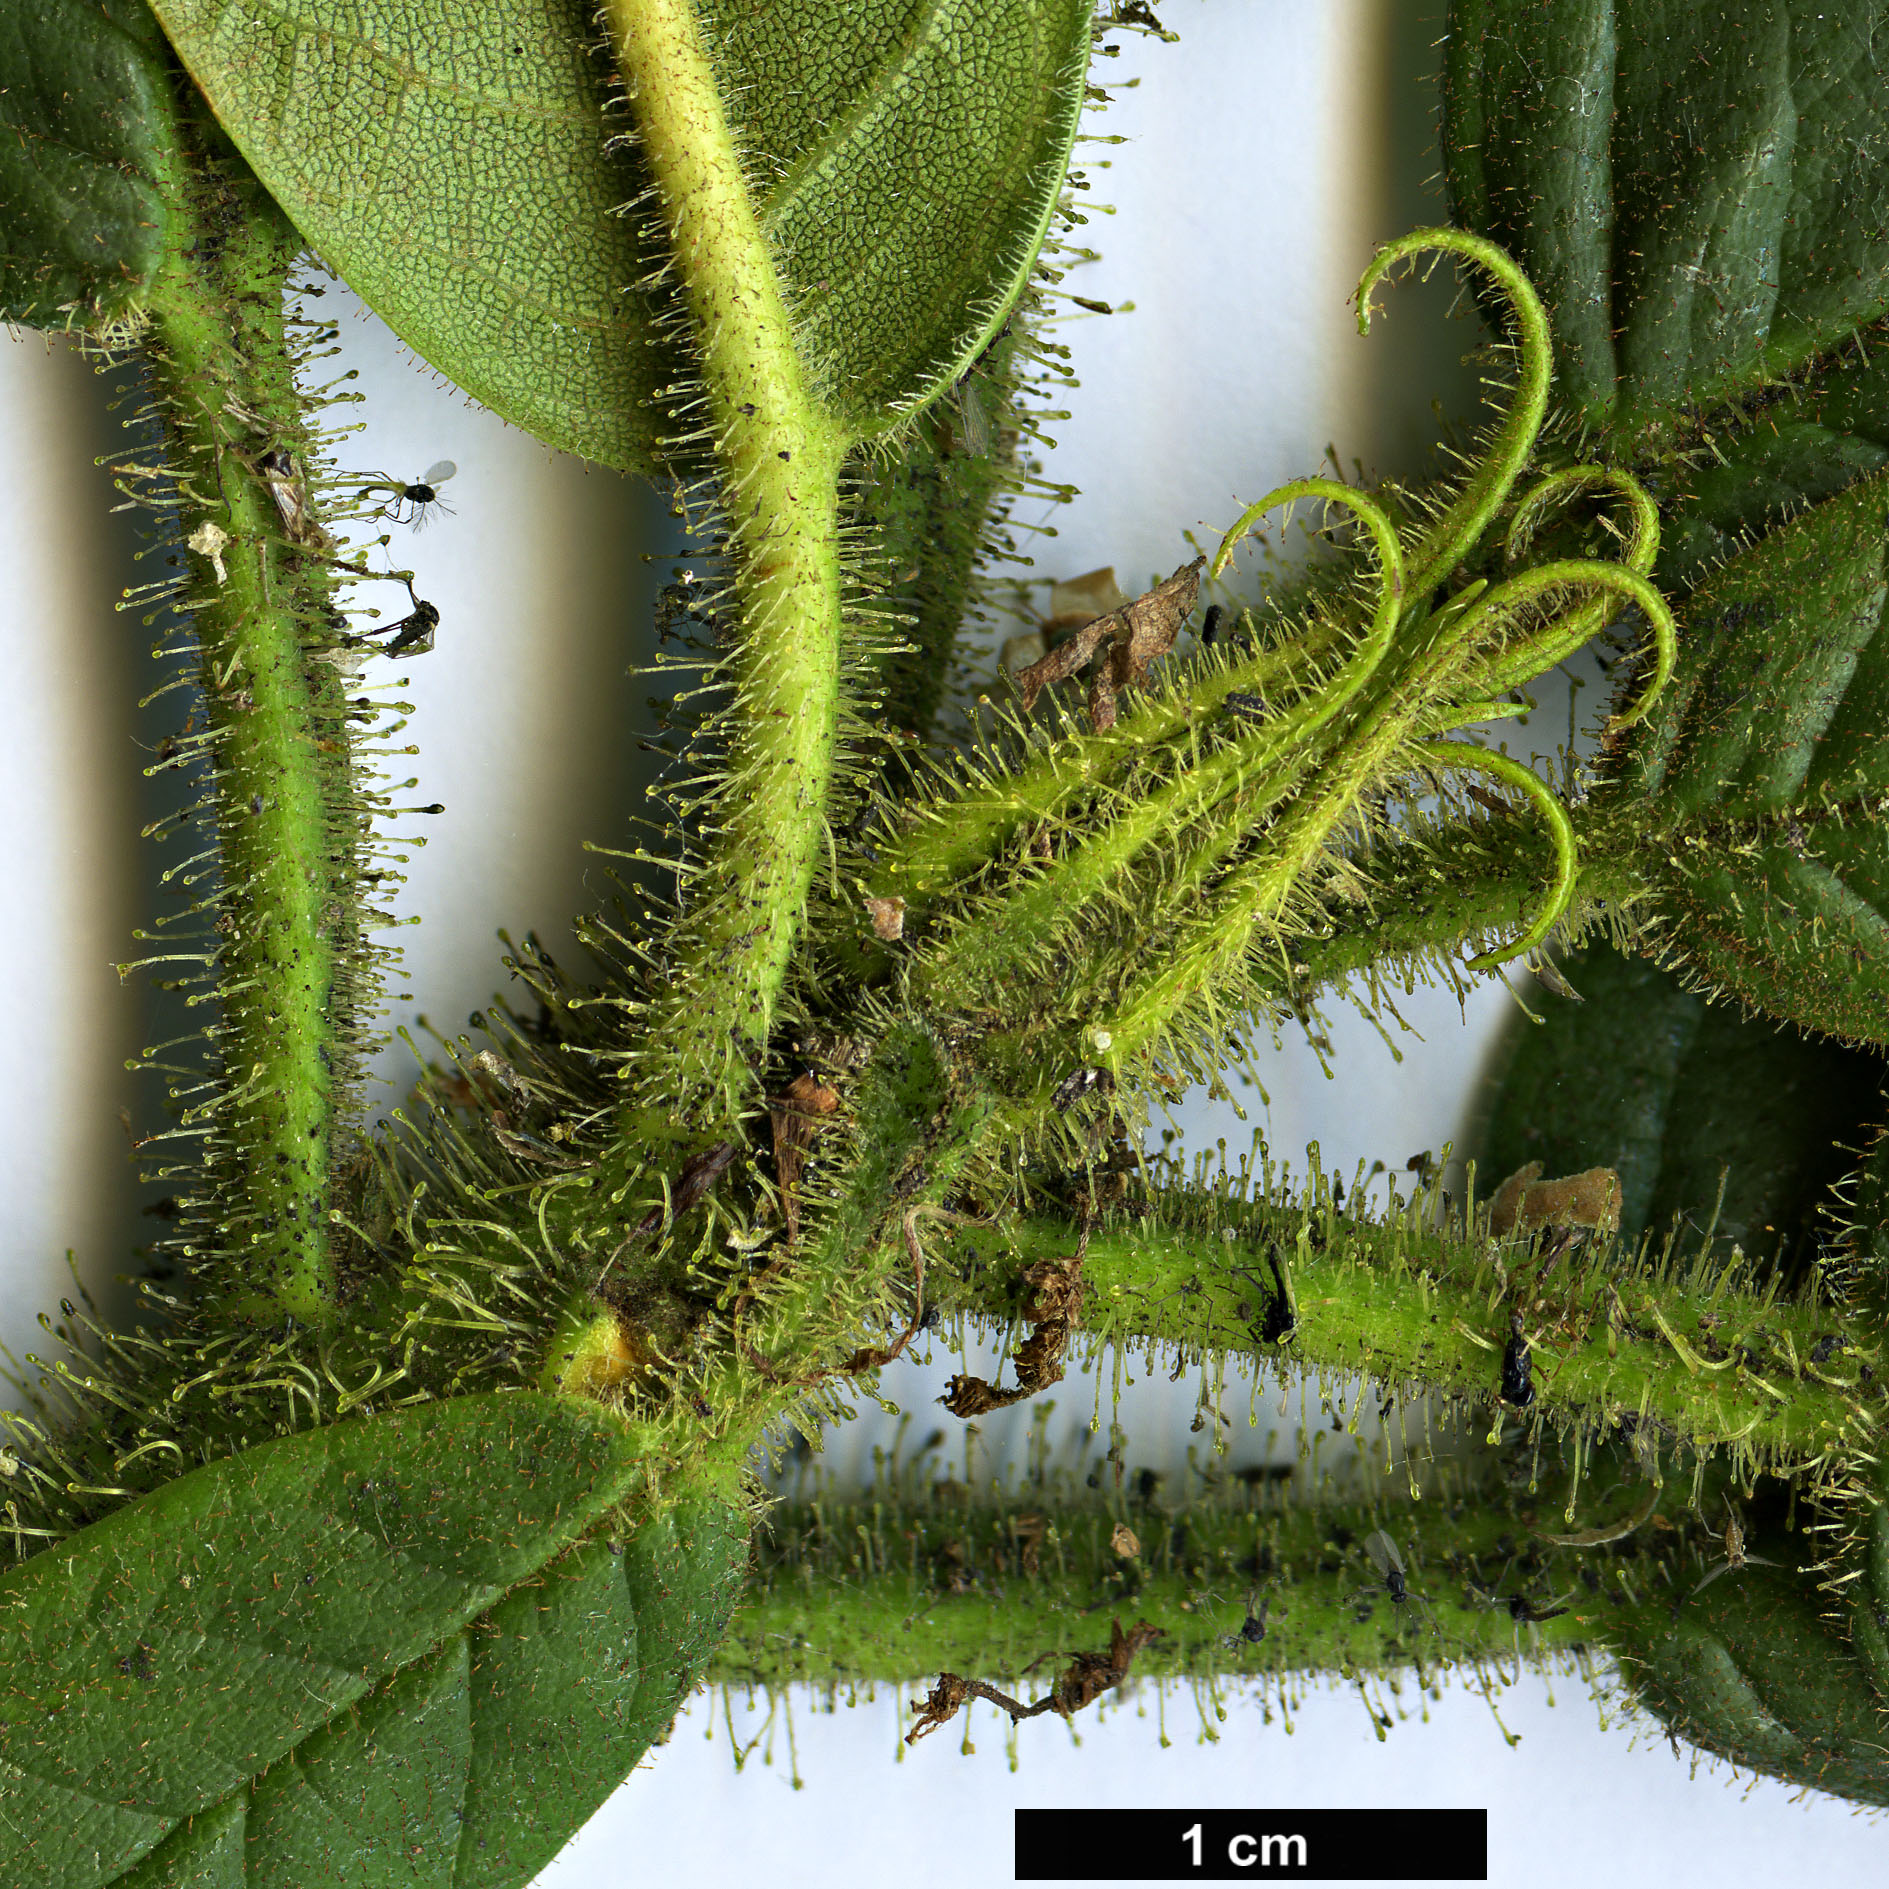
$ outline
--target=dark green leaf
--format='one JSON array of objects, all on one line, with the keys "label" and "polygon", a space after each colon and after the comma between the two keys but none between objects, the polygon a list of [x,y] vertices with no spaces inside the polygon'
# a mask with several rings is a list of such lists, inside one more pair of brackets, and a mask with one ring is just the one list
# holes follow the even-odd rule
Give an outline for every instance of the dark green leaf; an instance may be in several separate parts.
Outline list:
[{"label": "dark green leaf", "polygon": [[[330,1747],[309,1743],[390,1675],[427,1655],[584,1534],[622,1493],[635,1469],[626,1435],[601,1410],[522,1392],[436,1403],[270,1442],[188,1474],[25,1563],[0,1582],[0,1880],[63,1886],[110,1882],[182,1821],[214,1807],[298,1747],[318,1756]],[[267,1811],[285,1830],[296,1826],[296,1807],[277,1791]],[[429,1679],[396,1679],[396,1687],[450,1686],[451,1654]]]},{"label": "dark green leaf", "polygon": [[1885,0],[1526,0],[1454,0],[1450,12],[1444,136],[1446,171],[1458,219],[1508,246],[1545,294],[1556,329],[1561,392],[1588,420],[1633,434],[1791,371],[1889,309],[1889,148],[1881,137],[1883,86],[1876,45],[1889,54]]},{"label": "dark green leaf", "polygon": [[407,1668],[216,1809],[187,1822],[120,1883],[122,1888],[309,1889],[309,1885],[395,1885],[446,1889],[517,1889],[533,1880],[661,1736],[727,1625],[746,1564],[746,1535],[732,1510],[709,1501],[639,1530],[626,1545],[600,1541],[578,1547],[425,1659]]},{"label": "dark green leaf", "polygon": [[[605,116],[609,76],[592,52],[593,18],[579,0],[495,0],[457,16],[449,36],[416,0],[285,0],[261,16],[216,0],[154,0],[156,10],[227,131],[310,242],[424,359],[501,413],[549,442],[620,467],[651,468],[673,423],[657,391],[678,371],[657,331],[663,305],[643,284],[656,260],[641,219],[614,214],[645,193],[633,154],[604,148],[622,122]],[[951,0],[862,8],[846,0],[788,0],[763,8],[707,9],[731,119],[749,154],[763,218],[789,284],[807,355],[834,413],[860,433],[881,429],[956,377],[989,339],[1022,285],[1059,194],[1083,96],[1091,11],[1086,0]]]},{"label": "dark green leaf", "polygon": [[1664,1233],[1677,1216],[1701,1230],[1717,1210],[1716,1233],[1754,1255],[1807,1251],[1831,1230],[1817,1218],[1827,1192],[1855,1163],[1850,1154],[1876,1104],[1883,1072],[1879,1058],[1741,1015],[1732,1004],[1708,1005],[1668,971],[1600,944],[1565,959],[1562,968],[1582,1003],[1543,990],[1536,998],[1545,1026],[1518,1021],[1477,1154],[1480,1194],[1529,1161],[1539,1161],[1550,1178],[1605,1165],[1619,1173],[1622,1238]]},{"label": "dark green leaf", "polygon": [[1811,1578],[1780,1568],[1751,1566],[1724,1574],[1679,1604],[1676,1619],[1664,1600],[1647,1608],[1640,1641],[1626,1664],[1641,1701],[1671,1730],[1746,1767],[1866,1803],[1889,1804],[1889,1766],[1882,1734],[1884,1703],[1838,1624],[1824,1617],[1828,1603]]},{"label": "dark green leaf", "polygon": [[974,606],[980,552],[987,551],[993,506],[1007,479],[1013,456],[1015,416],[1011,409],[1013,342],[1003,336],[980,365],[903,438],[898,458],[862,469],[858,508],[878,541],[890,578],[885,602],[908,618],[902,638],[912,646],[886,659],[878,678],[884,690],[881,719],[889,728],[928,740],[950,691],[952,662],[961,629]]},{"label": "dark green leaf", "polygon": [[[1865,1141],[1862,1164],[1854,1186],[1852,1250],[1870,1273],[1873,1293],[1879,1304],[1889,1302],[1889,1209],[1889,1126],[1884,1125],[1889,1102],[1888,1094],[1878,1106],[1872,1125],[1874,1131]],[[1885,1563],[1884,1590],[1889,1594],[1889,1562]]]},{"label": "dark green leaf", "polygon": [[0,13],[0,320],[44,327],[95,324],[137,306],[162,261],[168,222],[161,182],[177,161],[171,83],[163,40],[141,0],[19,0]]},{"label": "dark green leaf", "polygon": [[623,1547],[586,1546],[538,1585],[523,1588],[473,1627],[472,1765],[454,1889],[502,1889],[530,1881],[622,1781],[648,1746],[659,1741],[727,1626],[746,1568],[746,1531],[728,1507],[712,1502],[689,1506],[637,1531]]},{"label": "dark green leaf", "polygon": [[1669,943],[1699,974],[1752,1006],[1838,1037],[1889,1043],[1889,673],[1889,637],[1882,636],[1889,478],[1873,476],[1785,525],[1711,576],[1695,591],[1681,615],[1679,667],[1653,713],[1618,755],[1614,800],[1646,823],[1641,859],[1670,916]]},{"label": "dark green leaf", "polygon": [[1751,402],[1748,412],[1716,416],[1702,452],[1648,472],[1660,496],[1667,501],[1657,579],[1669,595],[1690,588],[1755,538],[1809,505],[1819,503],[1889,465],[1889,349],[1860,343],[1840,347],[1804,376]]}]

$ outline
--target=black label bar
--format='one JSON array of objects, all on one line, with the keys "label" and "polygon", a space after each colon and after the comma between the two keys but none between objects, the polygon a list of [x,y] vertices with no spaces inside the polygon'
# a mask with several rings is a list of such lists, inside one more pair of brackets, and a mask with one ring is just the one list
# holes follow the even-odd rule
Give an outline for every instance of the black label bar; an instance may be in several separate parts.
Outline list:
[{"label": "black label bar", "polygon": [[1017,1809],[1015,1813],[1015,1878],[1020,1881],[1213,1881],[1282,1879],[1335,1882],[1368,1879],[1404,1881],[1471,1882],[1487,1880],[1487,1813],[1485,1809],[1233,1810],[1071,1810]]}]

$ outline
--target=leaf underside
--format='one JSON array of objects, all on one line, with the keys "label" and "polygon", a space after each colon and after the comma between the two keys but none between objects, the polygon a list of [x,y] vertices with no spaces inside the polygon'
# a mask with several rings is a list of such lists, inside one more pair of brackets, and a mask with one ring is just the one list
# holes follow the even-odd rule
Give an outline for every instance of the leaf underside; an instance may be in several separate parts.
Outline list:
[{"label": "leaf underside", "polygon": [[[1671,1731],[1754,1770],[1870,1804],[1889,1805],[1889,1771],[1883,1757],[1883,1698],[1810,1579],[1784,1570],[1752,1566],[1724,1576],[1692,1597],[1637,1647],[1627,1666],[1641,1699]],[[1872,1591],[1870,1605],[1880,1607],[1882,1598]]]},{"label": "leaf underside", "polygon": [[726,1620],[741,1537],[724,1515],[642,1531],[624,1551],[602,1541],[571,1549],[623,1493],[635,1470],[626,1435],[596,1408],[522,1392],[452,1400],[271,1442],[193,1472],[22,1565],[0,1588],[0,1880],[75,1889],[116,1882],[519,1884],[529,1880],[636,1761]]},{"label": "leaf underside", "polygon": [[[647,208],[647,183],[632,149],[608,147],[628,121],[606,108],[613,86],[581,0],[493,0],[456,18],[451,35],[408,0],[152,0],[160,19],[227,132],[315,250],[433,368],[544,441],[624,469],[653,470],[671,431],[672,384],[686,377]],[[817,385],[842,423],[860,435],[892,424],[961,373],[994,333],[1024,282],[1059,195],[1084,95],[1090,12],[1087,0],[910,0],[861,8],[850,0],[787,0],[755,10],[725,0],[703,19]]]},{"label": "leaf underside", "polygon": [[1889,57],[1889,4],[1876,0],[1584,0],[1454,0],[1450,14],[1444,141],[1446,175],[1458,219],[1507,247],[1538,287],[1552,314],[1560,393],[1589,422],[1634,435],[1790,371],[1889,310],[1889,145],[1881,138],[1882,60]]},{"label": "leaf underside", "polygon": [[1581,1002],[1545,990],[1534,994],[1546,1027],[1520,1026],[1476,1153],[1482,1194],[1528,1162],[1539,1161],[1549,1178],[1607,1166],[1619,1176],[1620,1233],[1624,1243],[1663,1233],[1677,1220],[1763,1257],[1805,1248],[1826,1190],[1843,1177],[1879,1101],[1880,1059],[1703,1001],[1670,972],[1599,942],[1560,961]]},{"label": "leaf underside", "polygon": [[169,138],[168,74],[161,38],[140,0],[42,0],[0,12],[0,321],[55,328],[110,317],[138,304],[162,260],[168,220],[157,181]]},{"label": "leaf underside", "polygon": [[1889,797],[1889,638],[1882,629],[1888,593],[1889,477],[1872,477],[1777,529],[1696,589],[1682,614],[1679,661],[1671,684],[1620,764],[1618,795],[1647,809],[1659,832],[1646,854],[1677,920],[1671,943],[1695,970],[1755,1008],[1841,1038],[1889,1044],[1889,829],[1880,814]]}]

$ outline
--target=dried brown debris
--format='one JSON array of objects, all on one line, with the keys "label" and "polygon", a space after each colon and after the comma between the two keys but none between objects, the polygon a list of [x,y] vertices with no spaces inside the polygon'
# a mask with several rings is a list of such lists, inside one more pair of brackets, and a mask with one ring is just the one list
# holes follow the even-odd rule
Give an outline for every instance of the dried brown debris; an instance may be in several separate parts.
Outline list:
[{"label": "dried brown debris", "polygon": [[[671,1218],[679,1218],[705,1196],[735,1159],[738,1149],[733,1141],[722,1141],[692,1156],[685,1162],[672,1188],[667,1211]],[[664,1207],[656,1206],[649,1210],[632,1230],[633,1238],[659,1230],[664,1221]]]},{"label": "dried brown debris", "polygon": [[1070,1332],[1080,1315],[1083,1293],[1081,1256],[1065,1260],[1045,1260],[1027,1269],[1022,1278],[1027,1289],[1021,1315],[1033,1329],[1014,1359],[1018,1382],[1014,1389],[1002,1389],[976,1376],[954,1375],[948,1382],[946,1395],[939,1400],[953,1415],[966,1419],[1013,1405],[1060,1381]]},{"label": "dried brown debris", "polygon": [[1047,1519],[1041,1512],[1032,1512],[1016,1515],[1011,1522],[1011,1533],[1018,1546],[1020,1571],[1027,1577],[1035,1577],[1040,1571],[1041,1549],[1047,1537]]},{"label": "dried brown debris", "polygon": [[[904,1740],[909,1745],[951,1720],[968,1698],[980,1698],[1005,1710],[1015,1722],[1053,1711],[1066,1719],[1124,1681],[1135,1654],[1161,1636],[1161,1630],[1142,1619],[1125,1633],[1118,1619],[1112,1623],[1111,1643],[1107,1652],[1076,1652],[1067,1656],[1071,1662],[1048,1694],[1029,1706],[988,1684],[945,1672],[919,1709],[919,1719]],[[1058,1655],[1050,1653],[1042,1655],[1032,1666]]]},{"label": "dried brown debris", "polygon": [[782,1095],[769,1097],[775,1170],[787,1231],[787,1244],[791,1247],[797,1239],[799,1221],[797,1187],[807,1154],[823,1120],[839,1108],[840,1094],[810,1072],[804,1072],[792,1081]]},{"label": "dried brown debris", "polygon": [[1542,1181],[1543,1164],[1532,1161],[1502,1182],[1490,1204],[1490,1234],[1498,1240],[1544,1227],[1588,1229],[1611,1233],[1619,1229],[1621,1181],[1615,1169],[1600,1167],[1556,1180]]},{"label": "dried brown debris", "polygon": [[1117,696],[1124,687],[1142,685],[1153,662],[1168,653],[1196,603],[1204,557],[1181,567],[1159,586],[1115,611],[1093,618],[1015,676],[1026,712],[1033,709],[1044,688],[1073,676],[1093,664],[1087,709],[1096,732],[1107,732],[1117,722]]}]

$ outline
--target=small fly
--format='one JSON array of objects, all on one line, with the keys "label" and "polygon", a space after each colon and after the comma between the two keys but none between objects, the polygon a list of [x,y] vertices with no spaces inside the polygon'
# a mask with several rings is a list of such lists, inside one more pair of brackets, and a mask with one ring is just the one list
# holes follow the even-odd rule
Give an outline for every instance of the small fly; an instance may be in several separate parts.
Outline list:
[{"label": "small fly", "polygon": [[[1405,1566],[1397,1544],[1383,1530],[1375,1530],[1361,1544],[1383,1582],[1385,1590],[1394,1605],[1405,1606],[1415,1602],[1429,1609],[1422,1596],[1412,1594],[1408,1587]],[[1437,1630],[1433,1613],[1431,1619],[1432,1630]]]},{"label": "small fly", "polygon": [[1259,1645],[1266,1639],[1268,1613],[1270,1606],[1270,1596],[1263,1596],[1257,1588],[1249,1592],[1245,1604],[1245,1617],[1241,1626],[1235,1633],[1222,1636],[1222,1644],[1231,1650],[1237,1650],[1243,1645]]},{"label": "small fly", "polygon": [[435,510],[451,516],[452,510],[440,497],[438,488],[457,475],[456,463],[443,458],[430,466],[417,480],[409,482],[383,475],[361,489],[360,496],[364,498],[377,492],[391,495],[381,511],[394,522],[405,524],[415,529],[422,528]]},{"label": "small fly", "polygon": [[428,653],[435,647],[435,635],[440,619],[440,612],[431,602],[418,598],[408,582],[409,594],[413,607],[409,615],[392,623],[373,627],[364,633],[369,636],[390,638],[380,653],[390,657]]}]

